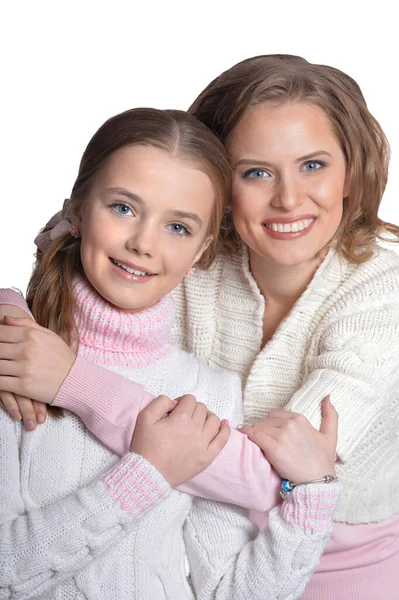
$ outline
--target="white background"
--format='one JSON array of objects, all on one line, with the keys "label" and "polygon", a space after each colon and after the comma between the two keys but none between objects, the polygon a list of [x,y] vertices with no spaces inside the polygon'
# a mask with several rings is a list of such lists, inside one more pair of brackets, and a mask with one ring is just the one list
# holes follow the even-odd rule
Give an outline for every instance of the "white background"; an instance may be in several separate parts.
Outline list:
[{"label": "white background", "polygon": [[0,199],[0,285],[14,285],[25,290],[33,262],[33,237],[70,194],[82,152],[93,133],[109,116],[135,106],[186,109],[198,94],[214,77],[240,60],[257,54],[276,53],[298,54],[313,62],[328,64],[344,70],[359,82],[370,109],[383,126],[391,143],[392,153],[389,183],[380,212],[381,218],[399,223],[399,130],[397,82],[399,53],[397,20],[391,0],[374,2],[347,0],[302,2],[298,0],[251,1],[219,0],[180,3],[174,0],[138,2],[108,1],[10,1],[2,3],[0,11],[0,133],[1,184]]}]

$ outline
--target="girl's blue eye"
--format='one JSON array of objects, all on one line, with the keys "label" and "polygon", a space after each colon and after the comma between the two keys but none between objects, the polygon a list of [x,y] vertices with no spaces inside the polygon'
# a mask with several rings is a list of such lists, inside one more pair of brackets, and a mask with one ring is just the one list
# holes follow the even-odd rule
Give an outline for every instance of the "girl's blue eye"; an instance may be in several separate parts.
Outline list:
[{"label": "girl's blue eye", "polygon": [[312,160],[311,161],[307,161],[304,165],[304,170],[310,172],[315,171],[324,166],[326,164],[320,161]]},{"label": "girl's blue eye", "polygon": [[173,223],[168,226],[171,232],[177,235],[183,236],[185,235],[189,235],[189,231],[186,227],[179,223]]},{"label": "girl's blue eye", "polygon": [[111,205],[113,210],[119,215],[125,216],[129,216],[133,214],[132,209],[126,204],[120,202],[116,202]]},{"label": "girl's blue eye", "polygon": [[269,176],[268,172],[264,169],[260,168],[252,168],[254,169],[250,169],[244,173],[244,177],[247,178],[260,179],[269,177]]}]

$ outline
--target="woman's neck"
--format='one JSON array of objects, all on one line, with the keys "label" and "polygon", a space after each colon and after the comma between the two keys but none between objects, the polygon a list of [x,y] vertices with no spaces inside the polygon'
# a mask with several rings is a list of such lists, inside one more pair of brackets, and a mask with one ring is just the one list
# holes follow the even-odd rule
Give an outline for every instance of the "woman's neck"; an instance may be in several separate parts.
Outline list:
[{"label": "woman's neck", "polygon": [[299,265],[284,265],[273,263],[249,250],[250,269],[255,280],[265,301],[265,310],[263,320],[263,331],[262,348],[270,341],[280,323],[290,312],[294,305],[306,289],[323,259],[326,253]]},{"label": "woman's neck", "polygon": [[291,308],[306,289],[326,254],[325,252],[309,261],[295,265],[283,265],[271,262],[255,253],[249,248],[250,268],[253,276],[260,290],[266,301],[284,305],[291,304]]}]

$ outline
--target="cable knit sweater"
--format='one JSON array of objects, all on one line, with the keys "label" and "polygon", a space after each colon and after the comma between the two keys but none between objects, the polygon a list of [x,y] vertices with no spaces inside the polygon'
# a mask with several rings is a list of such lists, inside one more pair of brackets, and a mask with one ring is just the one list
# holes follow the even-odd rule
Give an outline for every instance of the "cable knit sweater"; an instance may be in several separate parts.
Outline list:
[{"label": "cable knit sweater", "polygon": [[[282,505],[271,512],[268,531],[255,537],[257,529],[246,517],[242,509],[199,499],[171,489],[156,470],[141,457],[129,453],[121,460],[91,436],[77,417],[71,414],[60,420],[51,419],[33,432],[28,432],[1,410],[0,415],[0,598],[84,599],[130,599],[145,600],[194,598],[185,574],[182,529],[183,527],[193,586],[199,599],[299,598],[317,563],[331,531],[331,515],[338,497],[339,484],[314,486],[295,490]],[[80,355],[145,385],[154,395],[162,392],[172,396],[191,391],[211,408],[226,416],[235,388],[239,415],[239,385],[235,376],[208,371],[194,357],[175,348],[169,341],[168,331],[173,312],[173,303],[167,298],[151,309],[134,315],[115,310],[105,302],[81,279],[75,286],[77,302],[76,319],[80,336]]]},{"label": "cable knit sweater", "polygon": [[340,418],[337,454],[341,460],[336,469],[343,484],[343,494],[333,519],[350,523],[366,523],[389,518],[399,510],[399,256],[391,251],[376,248],[375,258],[359,265],[350,263],[331,250],[321,264],[308,287],[279,326],[270,342],[261,350],[264,300],[249,269],[247,251],[236,257],[221,257],[210,271],[197,273],[195,278],[186,280],[175,292],[177,315],[173,338],[185,349],[196,354],[212,368],[232,370],[240,374],[244,383],[244,411],[246,423],[252,423],[261,418],[273,407],[283,407],[303,414],[318,428],[321,420],[320,402],[330,391]]}]

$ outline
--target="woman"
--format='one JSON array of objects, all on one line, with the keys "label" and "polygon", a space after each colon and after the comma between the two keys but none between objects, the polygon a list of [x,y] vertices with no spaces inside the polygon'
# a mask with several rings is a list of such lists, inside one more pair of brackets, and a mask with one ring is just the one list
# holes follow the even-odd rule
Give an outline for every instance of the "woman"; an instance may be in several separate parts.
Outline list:
[{"label": "woman", "polygon": [[[320,422],[320,399],[331,390],[340,418],[337,472],[345,486],[335,518],[337,522],[329,547],[303,598],[396,598],[398,585],[399,529],[397,372],[399,363],[399,260],[396,254],[377,245],[378,238],[399,237],[399,227],[382,222],[377,215],[387,178],[389,149],[383,131],[368,110],[357,83],[334,68],[310,64],[302,58],[276,55],[256,57],[239,63],[214,80],[193,104],[189,111],[213,130],[227,147],[233,172],[232,204],[222,227],[222,252],[209,273],[200,272],[177,291],[178,321],[174,337],[186,349],[194,352],[212,367],[233,369],[241,374],[244,385],[244,414],[249,426],[275,406],[303,413],[316,427]],[[59,392],[64,397],[83,380],[72,370]],[[256,427],[244,429],[250,438],[262,445]],[[32,395],[28,387],[20,385],[9,390]],[[65,368],[51,393],[53,398],[65,376]]]}]

